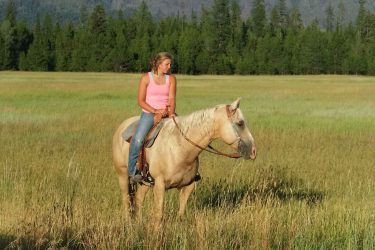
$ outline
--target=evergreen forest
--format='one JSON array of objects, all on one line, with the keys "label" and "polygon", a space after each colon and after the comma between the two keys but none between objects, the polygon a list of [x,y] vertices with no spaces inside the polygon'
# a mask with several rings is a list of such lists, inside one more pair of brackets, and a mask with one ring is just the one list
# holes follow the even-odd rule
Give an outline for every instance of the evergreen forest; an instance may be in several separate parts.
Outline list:
[{"label": "evergreen forest", "polygon": [[131,16],[126,16],[120,11],[114,16],[108,15],[102,5],[98,5],[91,11],[81,9],[79,21],[60,23],[47,13],[37,16],[35,24],[31,25],[24,19],[17,20],[13,1],[9,0],[6,6],[4,18],[0,22],[0,70],[45,71],[144,72],[149,70],[149,59],[159,51],[168,51],[174,56],[173,73],[186,74],[310,74],[348,74],[375,75],[375,14],[365,8],[366,0],[357,0],[360,5],[355,23],[346,24],[343,20],[347,12],[344,5],[330,6],[324,10],[326,23],[323,29],[316,20],[307,25],[303,24],[299,10],[286,8],[285,0],[279,0],[270,15],[266,15],[264,0],[253,0],[253,7],[246,20],[241,19],[239,4],[234,0],[215,0],[211,8],[203,8],[199,17],[193,12],[189,18],[179,15],[156,19],[152,15],[146,3],[142,3]]}]

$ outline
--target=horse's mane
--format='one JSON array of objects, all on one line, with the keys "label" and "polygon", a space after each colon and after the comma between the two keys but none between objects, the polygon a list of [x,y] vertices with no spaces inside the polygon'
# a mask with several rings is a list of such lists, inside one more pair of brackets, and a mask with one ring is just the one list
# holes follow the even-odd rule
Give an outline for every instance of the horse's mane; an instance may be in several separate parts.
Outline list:
[{"label": "horse's mane", "polygon": [[[196,111],[190,114],[183,116],[177,116],[176,121],[183,132],[184,134],[188,134],[189,130],[196,128],[199,128],[202,134],[206,134],[210,133],[213,127],[214,119],[214,114],[215,108],[208,108],[210,109],[205,109]],[[177,128],[174,123],[172,119],[170,121],[166,127],[169,132],[172,133],[177,130]]]}]

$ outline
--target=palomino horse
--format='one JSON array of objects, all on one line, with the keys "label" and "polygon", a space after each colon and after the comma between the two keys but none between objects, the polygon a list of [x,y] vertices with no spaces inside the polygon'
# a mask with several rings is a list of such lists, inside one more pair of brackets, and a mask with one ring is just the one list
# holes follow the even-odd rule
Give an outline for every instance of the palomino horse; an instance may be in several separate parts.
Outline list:
[{"label": "palomino horse", "polygon": [[[195,186],[194,179],[198,171],[199,164],[198,159],[199,154],[215,139],[220,139],[233,148],[245,159],[255,159],[256,155],[256,149],[253,137],[245,123],[245,119],[239,107],[239,98],[230,105],[219,105],[213,108],[197,111],[189,115],[176,117],[175,120],[171,119],[167,119],[157,138],[152,147],[147,149],[146,155],[150,173],[155,181],[153,189],[154,193],[154,209],[155,227],[159,226],[162,218],[165,190],[175,188],[180,189],[180,205],[178,215],[183,215],[186,207],[187,201]],[[129,218],[129,206],[133,206],[136,212],[140,210],[146,193],[150,187],[141,184],[136,192],[134,200],[129,198],[128,181],[128,172],[127,168],[129,149],[129,143],[123,140],[122,133],[130,124],[140,117],[133,117],[124,121],[119,127],[115,133],[113,139],[113,157],[115,168],[118,174],[120,187],[122,195],[122,201],[125,208],[126,217]]]}]

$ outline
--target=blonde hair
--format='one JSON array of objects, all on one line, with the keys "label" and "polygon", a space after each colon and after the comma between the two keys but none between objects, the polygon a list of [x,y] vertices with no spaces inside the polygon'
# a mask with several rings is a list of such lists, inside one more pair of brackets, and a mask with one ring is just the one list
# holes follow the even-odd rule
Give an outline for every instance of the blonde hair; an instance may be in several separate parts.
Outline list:
[{"label": "blonde hair", "polygon": [[159,52],[158,54],[151,59],[150,64],[151,71],[155,72],[153,73],[157,72],[159,66],[164,60],[169,59],[172,61],[173,61],[173,58],[171,54],[167,52]]}]

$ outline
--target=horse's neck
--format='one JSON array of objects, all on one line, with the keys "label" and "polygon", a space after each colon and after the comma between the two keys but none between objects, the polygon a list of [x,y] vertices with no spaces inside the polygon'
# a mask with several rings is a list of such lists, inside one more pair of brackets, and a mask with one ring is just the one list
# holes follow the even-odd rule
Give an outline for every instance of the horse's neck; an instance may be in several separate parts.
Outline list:
[{"label": "horse's neck", "polygon": [[[184,135],[193,142],[199,145],[200,147],[205,148],[211,143],[214,138],[214,109],[204,110],[195,112],[185,117],[181,117],[180,121],[177,121],[183,133],[183,136],[180,132],[178,133],[180,137],[184,137]],[[189,142],[184,138],[180,139],[185,143],[184,147],[187,152],[197,155],[203,150]]]}]

